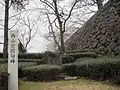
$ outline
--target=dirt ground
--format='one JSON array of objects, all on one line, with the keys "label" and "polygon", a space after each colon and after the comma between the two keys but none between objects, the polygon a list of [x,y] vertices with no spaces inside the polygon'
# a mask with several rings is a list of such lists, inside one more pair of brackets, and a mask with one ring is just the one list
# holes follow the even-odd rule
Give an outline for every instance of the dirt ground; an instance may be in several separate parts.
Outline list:
[{"label": "dirt ground", "polygon": [[109,84],[102,82],[93,81],[93,80],[80,79],[78,80],[74,80],[62,81],[48,82],[36,82],[22,81],[20,83],[20,90],[120,90],[120,86],[116,86],[116,85]]}]

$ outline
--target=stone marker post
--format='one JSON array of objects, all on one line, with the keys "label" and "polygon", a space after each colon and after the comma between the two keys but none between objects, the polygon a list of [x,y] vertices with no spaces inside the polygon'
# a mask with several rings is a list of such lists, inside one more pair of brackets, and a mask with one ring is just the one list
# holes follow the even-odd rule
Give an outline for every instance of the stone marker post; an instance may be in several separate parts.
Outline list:
[{"label": "stone marker post", "polygon": [[18,90],[18,32],[16,31],[9,31],[9,35],[8,46],[8,71],[9,75],[8,82],[8,90]]}]

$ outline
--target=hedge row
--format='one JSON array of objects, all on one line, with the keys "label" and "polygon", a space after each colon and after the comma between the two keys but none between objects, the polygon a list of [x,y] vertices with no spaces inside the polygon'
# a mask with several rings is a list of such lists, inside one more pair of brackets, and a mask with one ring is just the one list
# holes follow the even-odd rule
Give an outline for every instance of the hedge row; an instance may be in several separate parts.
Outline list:
[{"label": "hedge row", "polygon": [[83,58],[83,62],[81,59],[73,63],[69,64],[65,64],[63,67],[64,72],[68,75],[74,76],[87,77],[92,78],[90,79],[103,80],[110,80],[116,83],[120,83],[120,59],[118,58],[111,58],[113,59],[107,58],[104,58],[100,59],[90,59],[92,60],[86,59],[88,60],[84,59]]},{"label": "hedge row", "polygon": [[[25,54],[20,54],[17,56],[21,59],[41,59],[43,55],[43,53],[23,53]],[[0,53],[0,58],[3,58],[3,53]]]},{"label": "hedge row", "polygon": [[[19,59],[18,62],[35,62],[39,64],[42,64],[42,60],[40,59]],[[7,63],[8,61],[8,59],[0,59],[0,63]]]},{"label": "hedge row", "polygon": [[38,81],[44,81],[53,80],[60,79],[58,78],[61,72],[62,72],[62,68],[60,66],[52,65],[38,65],[36,66],[26,67],[22,69],[23,72],[25,77],[26,77],[27,80]]},{"label": "hedge row", "polygon": [[61,61],[63,64],[70,63],[74,62],[76,59],[81,58],[97,58],[98,57],[96,53],[92,52],[83,52],[81,53],[73,53],[61,54]]},{"label": "hedge row", "polygon": [[77,59],[83,57],[94,58],[98,57],[96,53],[94,52],[84,52],[80,53],[74,53],[62,54],[66,56],[71,56],[75,59]]},{"label": "hedge row", "polygon": [[[26,78],[27,80],[38,81],[43,81],[56,80],[61,79],[60,75],[62,71],[62,68],[60,66],[52,65],[38,65],[37,63],[33,62],[22,62],[18,63],[18,68],[19,78]],[[0,65],[1,67],[0,68],[3,69],[3,67],[5,71],[6,71],[8,67],[7,63],[3,64]]]}]

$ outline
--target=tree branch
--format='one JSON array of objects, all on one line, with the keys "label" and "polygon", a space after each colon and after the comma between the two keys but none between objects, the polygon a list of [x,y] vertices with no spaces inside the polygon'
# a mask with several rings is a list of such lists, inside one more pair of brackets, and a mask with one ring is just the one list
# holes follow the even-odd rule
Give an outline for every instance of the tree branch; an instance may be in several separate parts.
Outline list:
[{"label": "tree branch", "polygon": [[15,18],[17,19],[17,21],[13,26],[9,28],[9,30],[13,28],[17,25],[20,20],[21,14],[20,14],[19,18]]},{"label": "tree branch", "polygon": [[48,1],[47,0],[43,1],[41,0],[39,1],[45,4],[49,7],[54,11],[55,11],[53,4],[52,4]]},{"label": "tree branch", "polygon": [[63,26],[63,32],[65,32],[65,28],[67,20],[69,19],[71,15],[74,8],[78,1],[76,0],[75,1],[72,7],[71,8],[68,16],[65,20]]},{"label": "tree branch", "polygon": [[[49,24],[48,29],[52,31],[53,38],[59,50],[60,50],[60,46],[56,38],[55,31],[54,33],[52,24],[56,19],[52,22],[51,23],[50,18],[48,14],[46,14],[48,19],[48,21],[50,25]],[[50,26],[51,28],[52,29],[49,28]]]}]

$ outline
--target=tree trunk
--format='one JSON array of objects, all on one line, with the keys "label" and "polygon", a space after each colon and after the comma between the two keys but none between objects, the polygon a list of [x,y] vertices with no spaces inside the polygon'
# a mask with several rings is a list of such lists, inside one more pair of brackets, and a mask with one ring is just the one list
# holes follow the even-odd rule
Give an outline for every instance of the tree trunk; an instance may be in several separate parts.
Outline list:
[{"label": "tree trunk", "polygon": [[5,0],[5,12],[4,25],[4,42],[3,53],[3,57],[6,58],[7,58],[8,52],[8,30],[9,16],[9,0]]},{"label": "tree trunk", "polygon": [[60,35],[61,47],[61,52],[65,52],[64,39],[64,33],[62,32],[61,31]]},{"label": "tree trunk", "polygon": [[103,6],[103,2],[102,4],[103,0],[96,0],[96,3],[98,7],[98,10],[102,8]]},{"label": "tree trunk", "polygon": [[60,45],[61,49],[60,51],[62,52],[65,52],[64,41],[64,34],[62,21],[61,21],[59,12],[57,6],[57,0],[53,0],[54,6],[55,6],[54,9],[55,7],[55,12],[58,22],[60,29],[60,39],[61,47]]}]

